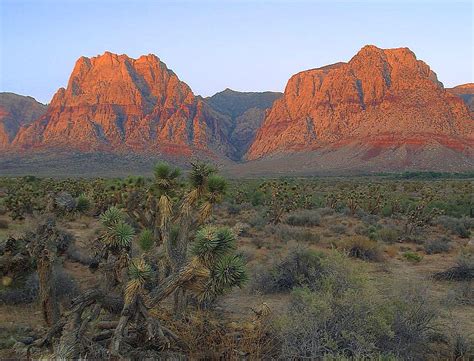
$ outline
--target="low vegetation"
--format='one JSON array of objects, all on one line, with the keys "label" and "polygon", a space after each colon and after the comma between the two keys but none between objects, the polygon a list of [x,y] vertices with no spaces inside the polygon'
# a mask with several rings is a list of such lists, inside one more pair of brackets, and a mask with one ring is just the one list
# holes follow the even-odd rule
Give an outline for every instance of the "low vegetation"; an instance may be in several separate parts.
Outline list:
[{"label": "low vegetation", "polygon": [[474,259],[474,247],[470,238],[473,230],[472,179],[468,177],[411,174],[353,178],[303,178],[226,180],[209,164],[195,162],[184,172],[164,162],[155,166],[153,176],[113,179],[0,178],[0,318],[7,320],[0,328],[0,358],[183,359],[295,359],[468,360],[474,357],[472,328]]}]

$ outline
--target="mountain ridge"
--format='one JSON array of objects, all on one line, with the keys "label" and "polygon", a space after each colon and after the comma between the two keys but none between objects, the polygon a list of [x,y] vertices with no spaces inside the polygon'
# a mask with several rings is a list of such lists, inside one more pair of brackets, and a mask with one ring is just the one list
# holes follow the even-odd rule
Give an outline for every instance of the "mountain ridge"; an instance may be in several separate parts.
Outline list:
[{"label": "mountain ridge", "polygon": [[[228,88],[209,97],[199,96],[155,55],[151,54],[133,58],[108,52],[91,58],[81,57],[77,60],[66,87],[58,89],[48,106],[42,105],[37,119],[15,120],[16,128],[6,136],[0,112],[0,147],[4,155],[71,153],[86,154],[141,154],[145,157],[177,160],[192,157],[203,157],[229,165],[232,161],[260,164],[275,164],[275,159],[289,170],[297,166],[308,167],[308,171],[318,172],[325,169],[344,169],[387,170],[386,165],[398,170],[415,166],[423,168],[425,163],[438,170],[451,169],[450,161],[460,169],[474,168],[474,114],[472,110],[474,95],[474,84],[468,83],[446,90],[431,68],[407,48],[383,49],[368,44],[347,62],[340,62],[299,72],[290,77],[284,92],[239,92]],[[285,162],[284,157],[295,160],[295,165]],[[238,169],[252,169],[251,164]]]}]

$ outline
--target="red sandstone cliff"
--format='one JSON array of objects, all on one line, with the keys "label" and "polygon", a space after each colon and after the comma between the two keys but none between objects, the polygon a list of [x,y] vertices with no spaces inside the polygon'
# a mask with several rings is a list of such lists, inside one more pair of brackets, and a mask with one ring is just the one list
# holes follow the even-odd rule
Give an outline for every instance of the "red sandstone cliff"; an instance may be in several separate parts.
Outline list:
[{"label": "red sandstone cliff", "polygon": [[118,55],[107,52],[102,55],[91,58],[82,57],[77,61],[66,88],[60,88],[54,96],[45,115],[29,126],[21,129],[13,142],[13,146],[28,149],[39,147],[73,149],[89,151],[99,150],[114,151],[126,150],[183,154],[188,154],[196,150],[229,155],[232,151],[226,139],[226,128],[221,118],[200,99],[196,98],[188,85],[183,82],[154,55],[142,56],[136,60],[124,55]]},{"label": "red sandstone cliff", "polygon": [[286,87],[283,97],[276,101],[268,113],[247,154],[247,159],[256,159],[278,152],[306,151],[327,146],[339,146],[357,141],[381,148],[408,144],[420,147],[434,141],[450,148],[462,151],[473,146],[474,126],[466,106],[461,98],[446,91],[428,65],[417,59],[414,53],[407,48],[387,49],[380,49],[374,46],[365,46],[347,63],[339,63],[321,68],[301,72],[291,77]]}]

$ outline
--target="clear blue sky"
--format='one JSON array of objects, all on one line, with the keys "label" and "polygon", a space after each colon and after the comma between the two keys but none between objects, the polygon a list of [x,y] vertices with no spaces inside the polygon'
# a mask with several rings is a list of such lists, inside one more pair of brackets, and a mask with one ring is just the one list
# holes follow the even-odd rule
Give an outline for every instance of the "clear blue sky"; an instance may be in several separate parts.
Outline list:
[{"label": "clear blue sky", "polygon": [[154,53],[198,94],[206,96],[229,87],[236,90],[255,91],[269,90],[282,91],[289,77],[299,71],[349,59],[365,44],[373,44],[383,48],[407,46],[431,66],[446,87],[473,81],[473,6],[471,1],[460,2],[454,1],[333,1],[151,1],[131,0],[127,1],[33,0],[0,0],[0,90],[32,96],[43,102],[48,102],[59,87],[65,86],[76,59],[81,56],[94,56],[107,50],[136,57],[142,54]]}]

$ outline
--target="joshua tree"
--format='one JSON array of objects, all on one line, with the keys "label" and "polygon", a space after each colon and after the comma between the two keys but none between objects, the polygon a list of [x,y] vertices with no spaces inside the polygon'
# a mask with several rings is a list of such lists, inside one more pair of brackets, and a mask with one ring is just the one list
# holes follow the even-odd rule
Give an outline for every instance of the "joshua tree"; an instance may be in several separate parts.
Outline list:
[{"label": "joshua tree", "polygon": [[[216,174],[216,169],[203,162],[196,162],[191,164],[191,169],[188,176],[188,182],[184,184],[180,178],[181,171],[165,163],[158,164],[154,170],[154,179],[147,190],[133,193],[128,199],[127,212],[134,220],[147,230],[145,234],[148,238],[152,232],[157,250],[155,255],[160,261],[160,276],[164,277],[181,269],[187,261],[187,253],[189,241],[198,228],[207,222],[212,213],[213,206],[221,201],[227,187],[226,181],[220,176]],[[176,290],[175,303],[175,312],[180,313],[186,308],[187,298],[182,288]]]},{"label": "joshua tree", "polygon": [[54,262],[57,255],[65,252],[71,241],[71,237],[67,234],[59,231],[56,227],[54,219],[48,219],[40,223],[35,233],[29,233],[26,237],[29,241],[27,247],[30,255],[36,264],[39,281],[39,299],[42,309],[44,320],[48,326],[52,326],[59,320],[60,312],[59,304],[57,298],[57,293],[54,282]]},{"label": "joshua tree", "polygon": [[[155,230],[143,230],[139,237],[135,237],[135,230],[127,221],[126,214],[116,207],[112,207],[100,217],[103,229],[99,239],[94,266],[105,278],[100,287],[86,291],[72,302],[72,307],[50,330],[43,339],[35,343],[36,347],[54,343],[57,357],[76,358],[86,354],[92,358],[145,356],[152,357],[163,357],[163,351],[171,348],[185,351],[186,347],[174,333],[162,324],[156,316],[156,306],[173,293],[179,302],[186,291],[202,302],[212,301],[235,286],[241,286],[247,279],[243,260],[235,254],[235,236],[229,229],[203,225],[209,218],[214,204],[219,202],[225,189],[225,181],[216,175],[213,168],[200,164],[193,164],[188,187],[184,188],[178,178],[178,171],[167,165],[159,165],[155,170],[155,179],[148,192],[147,204],[157,207],[143,211],[148,225],[155,224]],[[137,238],[147,251],[141,254],[133,254],[133,241]],[[158,263],[164,257],[170,266],[165,274]],[[109,321],[112,314],[120,314],[118,321]],[[133,209],[127,209],[127,214],[136,214]],[[179,224],[180,228],[176,233],[174,224]],[[160,238],[150,242],[156,233]],[[58,336],[59,342],[53,341]],[[153,195],[157,201],[153,202]]]}]

